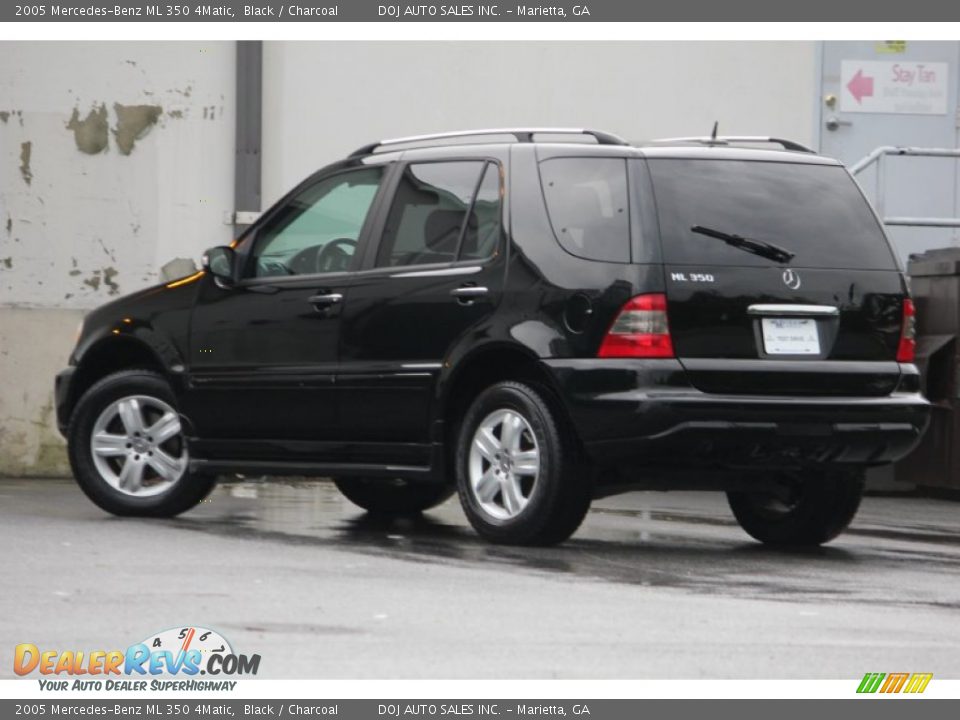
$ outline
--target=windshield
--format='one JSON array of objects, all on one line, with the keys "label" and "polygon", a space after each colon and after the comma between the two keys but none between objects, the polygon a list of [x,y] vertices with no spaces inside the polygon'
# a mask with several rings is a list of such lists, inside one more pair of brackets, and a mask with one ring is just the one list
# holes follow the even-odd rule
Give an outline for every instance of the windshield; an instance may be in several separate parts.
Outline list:
[{"label": "windshield", "polygon": [[[653,182],[665,260],[668,264],[751,265],[767,266],[784,258],[770,257],[777,253],[744,251],[742,241],[717,242],[717,235],[723,234],[790,251],[794,256],[788,263],[795,267],[896,270],[896,262],[876,219],[852,178],[841,166],[730,160],[699,160],[657,158],[648,161]],[[710,236],[695,227],[716,230]]]}]

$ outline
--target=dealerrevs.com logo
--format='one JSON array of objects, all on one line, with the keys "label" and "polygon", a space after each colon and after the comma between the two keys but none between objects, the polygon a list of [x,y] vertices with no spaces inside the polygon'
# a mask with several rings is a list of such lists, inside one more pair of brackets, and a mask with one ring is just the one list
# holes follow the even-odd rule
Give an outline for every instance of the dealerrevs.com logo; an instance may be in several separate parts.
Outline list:
[{"label": "dealerrevs.com logo", "polygon": [[[42,649],[31,643],[17,644],[14,654],[14,672],[19,676],[29,676],[35,672],[44,678],[38,678],[41,690],[100,690],[123,691],[164,690],[232,690],[237,681],[222,679],[228,677],[257,675],[261,655],[238,654],[224,637],[215,631],[200,627],[168,628],[122,650],[72,650]],[[196,676],[207,676],[202,681]]]}]

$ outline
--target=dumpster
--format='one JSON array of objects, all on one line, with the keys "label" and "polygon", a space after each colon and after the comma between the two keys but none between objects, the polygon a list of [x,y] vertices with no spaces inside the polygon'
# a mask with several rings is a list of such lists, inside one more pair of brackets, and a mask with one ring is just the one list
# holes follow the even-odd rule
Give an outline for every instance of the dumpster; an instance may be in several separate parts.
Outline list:
[{"label": "dumpster", "polygon": [[917,309],[917,364],[921,371],[924,394],[932,404],[931,424],[918,447],[895,467],[895,480],[920,487],[960,488],[960,353],[958,338],[960,331],[960,248],[943,248],[911,256],[908,266],[912,292]]}]

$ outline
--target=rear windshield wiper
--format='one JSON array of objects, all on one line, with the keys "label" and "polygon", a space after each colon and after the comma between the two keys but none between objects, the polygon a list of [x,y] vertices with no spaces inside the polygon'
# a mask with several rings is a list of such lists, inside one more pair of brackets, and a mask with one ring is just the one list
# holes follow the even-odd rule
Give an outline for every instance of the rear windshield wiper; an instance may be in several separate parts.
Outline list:
[{"label": "rear windshield wiper", "polygon": [[796,254],[771,243],[724,232],[704,226],[696,225],[690,228],[692,232],[721,240],[731,246],[745,251],[777,262],[788,263]]}]

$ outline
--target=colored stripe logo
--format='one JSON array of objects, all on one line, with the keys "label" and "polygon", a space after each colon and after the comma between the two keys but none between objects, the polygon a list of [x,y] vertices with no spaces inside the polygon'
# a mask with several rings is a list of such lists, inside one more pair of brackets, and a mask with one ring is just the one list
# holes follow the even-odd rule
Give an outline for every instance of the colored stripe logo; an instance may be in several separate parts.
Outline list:
[{"label": "colored stripe logo", "polygon": [[863,678],[856,692],[860,694],[871,694],[875,693],[888,694],[902,693],[915,694],[923,693],[933,676],[933,673],[866,673]]}]

